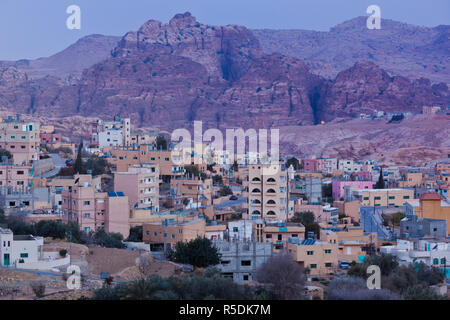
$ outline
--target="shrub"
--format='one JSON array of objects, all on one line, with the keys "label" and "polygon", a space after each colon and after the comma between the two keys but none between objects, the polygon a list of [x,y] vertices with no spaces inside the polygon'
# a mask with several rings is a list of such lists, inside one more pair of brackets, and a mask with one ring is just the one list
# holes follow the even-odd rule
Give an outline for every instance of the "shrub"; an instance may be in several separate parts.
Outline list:
[{"label": "shrub", "polygon": [[67,250],[65,249],[61,249],[59,252],[59,253],[61,257],[65,257],[67,254]]},{"label": "shrub", "polygon": [[45,282],[41,281],[36,281],[31,283],[31,288],[36,297],[40,298],[44,296],[46,287]]}]

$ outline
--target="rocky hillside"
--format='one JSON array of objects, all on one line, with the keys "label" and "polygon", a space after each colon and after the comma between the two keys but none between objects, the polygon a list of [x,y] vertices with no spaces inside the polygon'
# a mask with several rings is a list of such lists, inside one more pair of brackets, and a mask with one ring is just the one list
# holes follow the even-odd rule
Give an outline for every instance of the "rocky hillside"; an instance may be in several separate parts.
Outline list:
[{"label": "rocky hillside", "polygon": [[42,78],[48,75],[64,79],[70,76],[79,77],[83,70],[109,57],[112,49],[116,46],[121,37],[98,35],[90,35],[82,38],[64,50],[49,57],[32,60],[21,60],[13,62],[7,61],[0,61],[0,66],[7,67],[13,67],[26,73],[30,79],[35,79]]},{"label": "rocky hillside", "polygon": [[132,117],[133,122],[142,127],[149,126],[167,130],[190,126],[193,120],[203,120],[205,128],[211,127],[228,128],[232,127],[257,128],[310,125],[340,117],[350,119],[372,110],[420,112],[423,105],[435,104],[445,106],[450,102],[447,84],[432,84],[428,79],[412,80],[399,76],[392,76],[372,62],[359,62],[339,73],[333,81],[314,74],[301,59],[277,53],[265,54],[256,36],[248,29],[242,26],[211,26],[200,23],[189,13],[177,14],[168,24],[153,20],[146,22],[138,31],[127,33],[118,43],[109,57],[86,69],[78,79],[68,83],[51,76],[39,79],[30,78],[19,68],[13,66],[5,67],[0,72],[0,107],[19,112],[42,116],[50,115],[63,117],[77,115],[110,118],[115,114]]},{"label": "rocky hillside", "polygon": [[267,53],[277,52],[305,60],[313,72],[326,77],[333,78],[341,71],[352,66],[358,61],[371,61],[392,74],[415,78],[425,77],[434,82],[444,82],[450,85],[450,60],[448,56],[450,49],[450,25],[443,25],[431,28],[416,26],[385,19],[381,23],[381,30],[369,30],[366,26],[366,17],[358,17],[331,28],[329,32],[321,32],[306,30],[252,30],[260,42],[263,49]]}]

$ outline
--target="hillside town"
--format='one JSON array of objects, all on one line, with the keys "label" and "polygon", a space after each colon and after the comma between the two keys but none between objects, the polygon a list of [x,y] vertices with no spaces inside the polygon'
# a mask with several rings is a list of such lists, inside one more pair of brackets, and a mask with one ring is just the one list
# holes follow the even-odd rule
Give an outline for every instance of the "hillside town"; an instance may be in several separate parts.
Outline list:
[{"label": "hillside town", "polygon": [[[305,274],[300,294],[308,299],[326,299],[338,294],[331,289],[346,277],[361,273],[367,278],[365,267],[378,259],[391,259],[392,268],[406,268],[433,275],[433,280],[397,290],[390,288],[389,294],[404,298],[427,294],[435,298],[446,298],[450,277],[450,236],[448,224],[450,217],[450,156],[412,167],[374,160],[301,157],[294,155],[280,155],[279,161],[266,163],[256,155],[243,154],[232,157],[222,150],[213,150],[211,163],[195,163],[193,150],[176,149],[169,136],[155,131],[135,133],[131,119],[117,116],[110,120],[99,120],[77,141],[56,131],[54,127],[38,121],[25,120],[19,114],[2,118],[0,124],[0,203],[2,208],[0,218],[0,299],[33,297],[71,299],[94,296],[107,285],[112,287],[150,275],[158,276],[162,279],[175,275],[197,273],[212,267],[223,277],[240,286],[255,288],[266,281],[268,264],[286,259]],[[217,257],[202,261],[187,256],[187,247],[206,240],[205,254],[213,247]],[[79,267],[83,282],[75,289],[67,287],[68,266]],[[191,163],[180,165],[178,157],[192,157]],[[39,280],[46,294],[33,287]],[[203,153],[209,146],[203,144],[195,148]],[[383,276],[390,273],[382,269]]]}]

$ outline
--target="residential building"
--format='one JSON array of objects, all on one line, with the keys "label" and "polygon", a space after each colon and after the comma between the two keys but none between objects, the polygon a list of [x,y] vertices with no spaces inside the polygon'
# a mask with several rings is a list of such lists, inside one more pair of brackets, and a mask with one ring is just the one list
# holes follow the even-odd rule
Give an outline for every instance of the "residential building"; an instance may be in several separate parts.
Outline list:
[{"label": "residential building", "polygon": [[342,198],[344,198],[344,187],[348,186],[352,187],[352,190],[369,189],[373,189],[373,186],[377,183],[373,181],[347,181],[333,180],[332,183],[332,193],[333,199],[338,200]]},{"label": "residential building", "polygon": [[[419,205],[417,208],[416,215],[420,218],[426,218],[446,220],[448,223],[450,220],[450,202],[446,201],[440,194],[436,193],[425,193],[419,197]],[[450,235],[449,229],[447,227],[447,234]]]},{"label": "residential building", "polygon": [[40,126],[39,122],[29,122],[21,120],[20,115],[15,118],[9,117],[0,122],[0,148],[7,150],[12,154],[14,163],[19,165],[28,164],[39,159],[40,145]]},{"label": "residential building", "polygon": [[197,177],[191,178],[179,178],[171,179],[170,185],[172,192],[175,196],[180,196],[187,197],[191,198],[193,203],[192,207],[195,208],[201,206],[207,206],[213,204],[213,186],[211,177],[203,180]]},{"label": "residential building", "polygon": [[129,227],[128,220],[130,215],[130,211],[128,199],[122,192],[105,192],[85,182],[82,184],[78,183],[69,190],[63,190],[61,194],[62,202],[61,214],[62,216],[62,221],[66,223],[72,221],[77,222],[81,229],[86,232],[95,231],[102,228],[109,232],[118,232],[122,234],[124,238],[128,237],[129,231]]},{"label": "residential building", "polygon": [[0,186],[15,187],[21,188],[22,187],[31,187],[33,184],[33,167],[30,165],[22,165],[14,164],[14,162],[3,157],[2,162],[0,162]]},{"label": "residential building", "polygon": [[280,222],[270,221],[263,221],[254,223],[254,227],[253,234],[255,235],[254,239],[259,242],[269,242],[273,244],[274,251],[277,251],[285,249],[289,238],[305,239],[305,227],[300,223],[287,222],[278,221]]},{"label": "residential building", "polygon": [[359,190],[354,192],[360,200],[363,206],[402,206],[406,205],[407,201],[414,199],[414,189],[366,189],[364,190]]},{"label": "residential building", "polygon": [[245,283],[249,281],[255,281],[255,275],[258,268],[264,263],[269,260],[273,253],[273,248],[272,243],[268,242],[226,241],[215,241],[214,244],[218,249],[221,256],[221,262],[217,266],[221,271],[223,276],[233,279],[234,282],[239,283]]},{"label": "residential building", "polygon": [[197,218],[196,219],[184,221],[177,221],[173,219],[166,219],[160,222],[144,223],[143,226],[143,242],[150,244],[150,249],[153,251],[159,251],[164,249],[164,243],[169,247],[174,248],[177,242],[188,242],[197,238],[198,237],[204,237],[206,232],[206,223],[204,218]]},{"label": "residential building", "polygon": [[337,272],[338,266],[338,244],[329,242],[313,240],[314,239],[306,239],[302,240],[298,238],[290,238],[287,245],[288,251],[296,262],[302,267],[308,270],[310,276],[314,276],[325,275]]},{"label": "residential building", "polygon": [[404,239],[413,238],[422,238],[426,237],[441,238],[447,238],[448,221],[443,219],[418,218],[416,215],[412,215],[406,217],[400,221],[400,237]]},{"label": "residential building", "polygon": [[248,198],[248,211],[250,219],[256,219],[260,218],[264,219],[281,220],[286,220],[288,212],[287,211],[287,193],[286,172],[282,170],[281,165],[277,164],[254,164],[249,165]]},{"label": "residential building", "polygon": [[448,262],[450,258],[450,244],[447,242],[432,240],[422,239],[411,241],[411,240],[398,240],[396,245],[380,247],[381,253],[390,254],[396,256],[400,264],[406,265],[411,264],[417,264],[421,262],[425,263],[426,265],[436,267],[440,269],[442,273],[449,277],[450,277],[450,270]]},{"label": "residential building", "polygon": [[114,190],[123,192],[128,197],[129,205],[130,207],[141,208],[148,208],[155,212],[159,212],[159,169],[157,165],[145,164],[136,165],[129,167],[127,172],[114,172]]}]

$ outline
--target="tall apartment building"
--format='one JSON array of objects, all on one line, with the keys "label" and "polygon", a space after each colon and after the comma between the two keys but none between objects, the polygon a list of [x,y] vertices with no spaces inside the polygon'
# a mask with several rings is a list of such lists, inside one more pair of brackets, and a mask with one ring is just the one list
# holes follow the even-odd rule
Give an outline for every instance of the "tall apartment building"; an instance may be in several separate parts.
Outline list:
[{"label": "tall apartment building", "polygon": [[28,164],[39,159],[40,133],[40,126],[39,122],[28,122],[21,120],[20,115],[15,118],[11,117],[11,116],[3,120],[0,124],[0,148],[7,150],[12,154],[14,163],[17,164]]},{"label": "tall apartment building", "polygon": [[277,164],[254,164],[249,165],[248,182],[248,210],[249,218],[254,219],[263,218],[261,219],[276,220],[286,220],[287,216],[287,182],[286,172],[282,170],[281,165]]},{"label": "tall apartment building", "polygon": [[130,207],[141,208],[147,208],[154,212],[159,212],[159,169],[157,165],[145,164],[146,163],[129,167],[127,172],[116,172],[114,175],[114,190],[122,192],[128,197],[129,205]]}]

